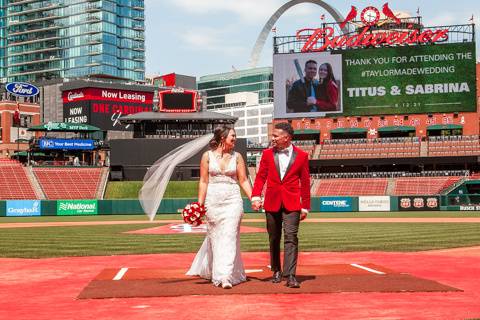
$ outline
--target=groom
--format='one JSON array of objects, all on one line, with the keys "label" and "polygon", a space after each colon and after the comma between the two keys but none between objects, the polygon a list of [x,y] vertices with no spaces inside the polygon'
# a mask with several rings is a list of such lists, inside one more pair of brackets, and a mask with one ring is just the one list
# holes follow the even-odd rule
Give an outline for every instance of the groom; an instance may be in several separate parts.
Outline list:
[{"label": "groom", "polygon": [[[262,205],[261,194],[266,181],[267,185],[263,204],[266,214],[266,223],[269,236],[271,267],[273,274],[272,283],[278,283],[282,281],[282,276],[287,278],[286,286],[292,288],[299,288],[300,284],[295,277],[298,253],[298,239],[297,235],[300,221],[305,219],[310,209],[310,181],[308,155],[300,149],[292,145],[293,129],[289,123],[277,123],[274,127],[272,137],[272,148],[266,149],[263,152],[258,172],[255,181],[252,193],[252,209],[259,210]],[[284,254],[283,275],[280,260],[280,243],[282,232],[282,223],[284,232]]]}]

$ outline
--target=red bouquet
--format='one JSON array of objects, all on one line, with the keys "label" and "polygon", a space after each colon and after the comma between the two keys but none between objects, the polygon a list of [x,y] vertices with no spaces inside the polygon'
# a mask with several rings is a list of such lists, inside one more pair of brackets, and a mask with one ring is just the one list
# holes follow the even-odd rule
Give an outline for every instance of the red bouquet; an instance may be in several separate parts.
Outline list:
[{"label": "red bouquet", "polygon": [[198,226],[202,224],[202,219],[204,215],[205,217],[206,211],[205,205],[201,205],[197,202],[192,202],[194,203],[187,204],[183,210],[182,212],[182,216],[185,222],[194,226]]}]

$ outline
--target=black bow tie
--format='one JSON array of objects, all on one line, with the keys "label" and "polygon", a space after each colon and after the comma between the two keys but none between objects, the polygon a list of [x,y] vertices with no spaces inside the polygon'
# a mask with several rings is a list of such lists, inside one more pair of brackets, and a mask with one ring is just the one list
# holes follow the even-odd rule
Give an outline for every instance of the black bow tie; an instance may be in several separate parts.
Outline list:
[{"label": "black bow tie", "polygon": [[289,154],[289,150],[286,148],[282,150],[277,150],[277,152],[276,150],[277,154],[284,154],[288,156]]}]

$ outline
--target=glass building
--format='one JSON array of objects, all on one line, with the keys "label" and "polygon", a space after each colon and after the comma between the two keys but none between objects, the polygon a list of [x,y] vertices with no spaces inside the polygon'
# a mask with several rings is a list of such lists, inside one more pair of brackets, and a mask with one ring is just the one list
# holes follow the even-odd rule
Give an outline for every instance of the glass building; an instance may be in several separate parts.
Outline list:
[{"label": "glass building", "polygon": [[1,77],[3,81],[18,81],[33,82],[57,78],[71,78],[89,76],[103,76],[140,81],[145,79],[144,12],[144,0],[0,0],[0,37]]},{"label": "glass building", "polygon": [[205,76],[200,77],[200,79],[197,84],[198,90],[205,92],[207,96],[206,109],[216,109],[225,107],[225,95],[228,94],[244,92],[253,92],[258,93],[259,104],[273,103],[273,71],[272,67],[263,67],[261,68],[255,68]]},{"label": "glass building", "polygon": [[216,112],[234,116],[239,119],[235,124],[237,136],[242,138],[246,138],[248,144],[268,143],[268,123],[271,123],[273,118],[273,67],[261,67],[212,75],[202,76],[197,83],[198,90],[202,91],[202,94],[206,94],[206,108]]}]

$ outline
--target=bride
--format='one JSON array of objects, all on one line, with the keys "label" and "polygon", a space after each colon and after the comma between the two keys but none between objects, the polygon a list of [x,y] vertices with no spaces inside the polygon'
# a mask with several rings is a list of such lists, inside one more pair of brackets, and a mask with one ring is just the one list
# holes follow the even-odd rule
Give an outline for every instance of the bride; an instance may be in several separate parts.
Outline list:
[{"label": "bride", "polygon": [[243,213],[243,203],[240,191],[240,186],[250,200],[252,189],[247,177],[245,163],[241,155],[234,151],[236,136],[235,129],[226,126],[222,126],[215,129],[213,138],[210,142],[210,151],[205,152],[202,156],[200,166],[200,177],[198,197],[199,204],[205,204],[207,211],[206,217],[207,229],[207,235],[190,268],[186,275],[198,276],[211,280],[214,285],[227,289],[246,280],[246,277],[240,250],[240,224]]}]

